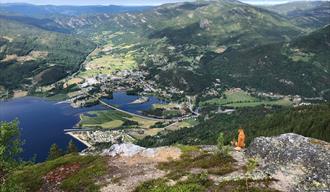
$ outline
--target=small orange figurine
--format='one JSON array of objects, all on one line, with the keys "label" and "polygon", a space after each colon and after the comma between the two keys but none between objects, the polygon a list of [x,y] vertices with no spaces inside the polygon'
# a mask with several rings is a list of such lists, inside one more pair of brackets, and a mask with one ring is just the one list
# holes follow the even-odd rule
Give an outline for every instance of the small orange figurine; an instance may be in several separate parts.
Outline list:
[{"label": "small orange figurine", "polygon": [[236,148],[234,149],[239,150],[240,150],[245,147],[245,134],[243,129],[241,128],[239,128],[238,131],[239,135],[238,133],[238,142],[236,142]]}]

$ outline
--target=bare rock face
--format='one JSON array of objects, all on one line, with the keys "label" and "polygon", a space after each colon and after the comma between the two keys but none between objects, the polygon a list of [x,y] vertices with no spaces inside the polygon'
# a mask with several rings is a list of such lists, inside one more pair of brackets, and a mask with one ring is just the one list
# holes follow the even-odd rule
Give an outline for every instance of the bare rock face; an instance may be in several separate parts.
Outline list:
[{"label": "bare rock face", "polygon": [[151,158],[155,161],[167,161],[169,157],[170,158],[173,159],[177,159],[179,158],[181,154],[181,150],[179,148],[173,147],[168,147],[148,148],[140,147],[140,146],[129,143],[125,143],[121,144],[116,144],[112,145],[109,149],[104,149],[101,154],[101,155],[114,157],[118,156],[132,158],[138,157],[143,159],[144,158]]},{"label": "bare rock face", "polygon": [[124,156],[131,157],[146,150],[145,148],[129,143],[124,143],[126,144],[115,144],[110,147],[110,148],[103,151],[102,155],[111,156],[113,157],[119,155]]},{"label": "bare rock face", "polygon": [[200,28],[203,29],[209,29],[210,25],[210,21],[207,19],[202,19],[200,22]]},{"label": "bare rock face", "polygon": [[291,133],[289,134],[284,134],[277,137],[258,137],[252,142],[246,152],[248,156],[260,158],[261,161],[259,169],[265,172],[275,179],[278,180],[276,188],[283,191],[326,191],[330,190],[330,144],[326,142]]},{"label": "bare rock face", "polygon": [[157,168],[158,163],[163,162],[167,162],[171,160],[175,160],[180,158],[181,154],[181,149],[174,147],[144,148],[130,143],[124,143],[122,144],[117,144],[113,145],[108,149],[103,150],[102,155],[107,156],[109,166],[111,166],[111,172],[104,186],[101,190],[103,192],[130,192],[134,191],[136,187],[142,183],[153,179],[157,179],[165,176],[166,172]]}]

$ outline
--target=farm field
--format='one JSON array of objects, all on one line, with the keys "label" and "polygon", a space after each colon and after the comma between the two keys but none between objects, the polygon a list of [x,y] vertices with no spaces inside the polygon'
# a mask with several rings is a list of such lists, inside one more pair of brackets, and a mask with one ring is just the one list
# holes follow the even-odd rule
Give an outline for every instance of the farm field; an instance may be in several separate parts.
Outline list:
[{"label": "farm field", "polygon": [[145,119],[128,115],[121,112],[116,111],[112,110],[108,110],[106,111],[98,111],[90,112],[86,114],[82,114],[80,117],[79,127],[90,128],[95,128],[112,129],[124,127],[126,128],[132,127],[137,128],[135,127],[147,129],[154,125],[157,121]]},{"label": "farm field", "polygon": [[158,109],[156,108],[163,109],[171,109],[177,107],[177,108],[181,107],[177,104],[173,103],[170,103],[166,104],[153,104],[153,108]]},{"label": "farm field", "polygon": [[124,56],[118,55],[102,55],[101,57],[92,59],[91,60],[90,62],[86,64],[85,68],[86,70],[79,73],[79,76],[83,78],[87,78],[94,77],[97,75],[102,74],[108,74],[108,75],[112,74],[117,71],[131,70],[136,69],[137,65],[135,61],[134,60],[133,56],[129,55]]},{"label": "farm field", "polygon": [[279,99],[281,100],[269,101],[265,101],[249,102],[236,103],[228,104],[227,104],[223,106],[232,107],[255,107],[261,105],[272,105],[287,106],[291,106],[292,104],[292,102],[288,99]]},{"label": "farm field", "polygon": [[176,131],[183,128],[190,128],[196,126],[198,124],[198,120],[194,119],[188,119],[183,121],[175,123],[174,123],[170,125],[165,128],[166,131]]},{"label": "farm field", "polygon": [[242,90],[238,90],[232,91],[234,90],[229,90],[224,93],[225,96],[221,98],[216,98],[201,102],[199,106],[214,105],[220,106],[235,107],[253,107],[261,105],[275,105],[288,106],[292,105],[292,102],[287,98],[280,99],[276,100],[265,100],[257,98],[252,96],[248,93]]}]

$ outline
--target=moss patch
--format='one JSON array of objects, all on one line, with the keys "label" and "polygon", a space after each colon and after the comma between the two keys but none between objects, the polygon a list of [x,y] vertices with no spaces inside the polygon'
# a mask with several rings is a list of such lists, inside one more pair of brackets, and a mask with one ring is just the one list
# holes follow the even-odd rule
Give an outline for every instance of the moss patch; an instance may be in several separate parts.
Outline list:
[{"label": "moss patch", "polygon": [[212,183],[208,180],[207,175],[201,174],[197,174],[199,175],[189,175],[186,180],[177,182],[177,183],[173,185],[169,185],[169,180],[163,178],[149,181],[142,184],[136,188],[135,192],[202,192],[207,191],[207,187],[209,187]]},{"label": "moss patch", "polygon": [[201,169],[206,170],[207,173],[214,174],[222,175],[234,171],[233,163],[236,161],[232,157],[216,154],[211,154],[204,151],[198,150],[194,147],[181,146],[183,153],[180,160],[167,162],[163,163],[160,163],[158,167],[163,170],[168,170],[174,173],[183,173],[188,172],[192,169]]},{"label": "moss patch", "polygon": [[249,181],[243,180],[239,180],[235,181],[227,181],[223,182],[216,186],[214,186],[212,187],[212,191],[221,191],[225,192],[229,191],[242,192],[277,192],[279,191],[269,188],[268,185],[270,184],[271,180],[263,180],[255,181],[247,180]]}]

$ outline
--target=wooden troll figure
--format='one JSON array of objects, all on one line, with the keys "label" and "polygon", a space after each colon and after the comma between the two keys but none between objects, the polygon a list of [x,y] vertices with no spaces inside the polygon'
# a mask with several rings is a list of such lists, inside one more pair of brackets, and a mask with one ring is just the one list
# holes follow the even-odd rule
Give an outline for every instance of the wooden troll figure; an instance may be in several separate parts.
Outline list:
[{"label": "wooden troll figure", "polygon": [[239,150],[240,150],[245,147],[245,134],[243,129],[241,128],[239,128],[238,131],[239,135],[238,133],[238,141],[236,142],[235,143],[236,148],[234,149]]}]

